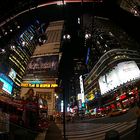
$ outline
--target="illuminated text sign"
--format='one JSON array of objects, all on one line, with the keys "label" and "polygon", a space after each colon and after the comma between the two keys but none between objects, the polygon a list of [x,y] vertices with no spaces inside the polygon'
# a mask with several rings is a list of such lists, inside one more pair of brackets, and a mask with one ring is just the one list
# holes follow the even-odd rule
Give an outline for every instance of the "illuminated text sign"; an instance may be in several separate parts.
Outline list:
[{"label": "illuminated text sign", "polygon": [[54,88],[59,86],[56,84],[31,84],[27,83],[23,83],[22,82],[21,87],[25,87],[36,88]]}]

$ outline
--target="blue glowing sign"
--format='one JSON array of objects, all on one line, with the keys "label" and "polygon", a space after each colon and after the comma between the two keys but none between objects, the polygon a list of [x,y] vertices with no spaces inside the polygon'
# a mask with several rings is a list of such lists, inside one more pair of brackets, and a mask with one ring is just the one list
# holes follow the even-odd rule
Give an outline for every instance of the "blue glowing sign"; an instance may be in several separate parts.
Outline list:
[{"label": "blue glowing sign", "polygon": [[90,49],[89,47],[87,51],[86,64],[88,64],[89,57],[90,53]]},{"label": "blue glowing sign", "polygon": [[2,89],[10,94],[12,93],[13,83],[9,78],[4,75],[5,74],[0,73],[0,80],[3,84],[3,85]]}]

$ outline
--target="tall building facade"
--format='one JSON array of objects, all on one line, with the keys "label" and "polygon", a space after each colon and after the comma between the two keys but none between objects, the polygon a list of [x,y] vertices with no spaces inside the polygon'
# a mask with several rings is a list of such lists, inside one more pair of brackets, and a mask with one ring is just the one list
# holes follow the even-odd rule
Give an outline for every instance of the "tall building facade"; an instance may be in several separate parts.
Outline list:
[{"label": "tall building facade", "polygon": [[[116,26],[108,19],[99,18],[95,18],[94,23],[94,35],[92,35],[93,39],[92,42],[94,45],[89,47],[87,66],[89,67],[89,72],[87,76],[84,80],[85,95],[85,99],[88,111],[89,110],[91,110],[91,112],[97,113],[101,110],[105,110],[106,111],[109,109],[121,108],[126,107],[126,104],[133,102],[132,99],[136,99],[138,95],[131,96],[128,91],[129,90],[127,89],[132,90],[132,85],[134,85],[138,82],[140,78],[139,71],[139,61],[140,55],[138,51],[138,44],[129,36],[117,26]],[[94,58],[96,57],[92,54],[94,53],[98,52],[98,58]]]},{"label": "tall building facade", "polygon": [[26,29],[22,31],[22,33],[18,35],[14,38],[11,41],[5,48],[1,49],[1,52],[0,52],[2,56],[0,62],[1,67],[0,70],[0,80],[2,84],[1,90],[3,90],[0,92],[6,92],[4,93],[12,94],[16,95],[19,94],[20,89],[20,85],[22,81],[22,79],[25,73],[26,67],[29,61],[30,57],[33,53],[36,46],[36,42],[35,37],[36,39],[37,35],[36,29],[34,25],[31,25],[26,28]]},{"label": "tall building facade", "polygon": [[61,56],[61,54],[59,50],[60,48],[61,34],[63,27],[63,21],[56,21],[54,22],[50,22],[45,32],[45,33],[47,40],[45,43],[39,46],[37,46],[30,60],[26,69],[26,74],[23,79],[23,81],[21,85],[21,96],[23,96],[27,93],[30,88],[33,88],[35,95],[36,95],[47,100],[48,106],[48,115],[53,115],[53,114],[56,110],[55,106],[56,98],[55,89],[58,85],[57,86],[58,74],[58,67]]}]

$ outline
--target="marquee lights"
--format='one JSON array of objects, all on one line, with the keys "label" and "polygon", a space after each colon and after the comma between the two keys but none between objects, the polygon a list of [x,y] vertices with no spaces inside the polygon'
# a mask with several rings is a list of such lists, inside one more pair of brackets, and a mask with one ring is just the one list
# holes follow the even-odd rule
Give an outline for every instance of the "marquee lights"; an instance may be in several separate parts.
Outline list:
[{"label": "marquee lights", "polygon": [[44,84],[46,83],[42,84],[35,84],[25,83],[21,83],[21,87],[28,87],[32,88],[30,87],[35,88],[53,88],[58,87],[58,84]]}]

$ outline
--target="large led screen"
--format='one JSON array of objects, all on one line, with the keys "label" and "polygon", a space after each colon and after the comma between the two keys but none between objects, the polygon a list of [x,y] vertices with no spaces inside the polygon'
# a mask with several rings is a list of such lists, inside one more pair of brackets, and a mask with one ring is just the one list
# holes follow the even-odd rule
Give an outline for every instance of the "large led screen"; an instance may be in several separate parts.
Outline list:
[{"label": "large led screen", "polygon": [[12,81],[3,74],[0,74],[0,80],[3,84],[3,85],[2,89],[8,93],[11,94],[12,93],[13,83]]},{"label": "large led screen", "polygon": [[17,74],[14,69],[11,68],[9,73],[8,76],[14,81],[16,77],[16,73]]},{"label": "large led screen", "polygon": [[117,64],[117,66],[115,67],[107,73],[105,75],[101,76],[100,76],[99,80],[98,80],[101,92],[101,94],[104,94],[120,85],[125,83],[131,80],[137,79],[140,78],[140,70],[137,65],[134,61],[126,61],[128,62],[124,62]]},{"label": "large led screen", "polygon": [[35,57],[31,58],[31,59],[28,65],[26,70],[26,74],[30,74],[39,75],[50,77],[55,77],[57,76],[58,68],[59,55],[46,55],[48,56]]}]

